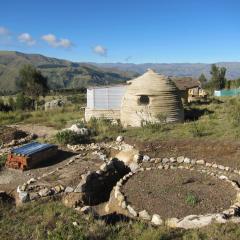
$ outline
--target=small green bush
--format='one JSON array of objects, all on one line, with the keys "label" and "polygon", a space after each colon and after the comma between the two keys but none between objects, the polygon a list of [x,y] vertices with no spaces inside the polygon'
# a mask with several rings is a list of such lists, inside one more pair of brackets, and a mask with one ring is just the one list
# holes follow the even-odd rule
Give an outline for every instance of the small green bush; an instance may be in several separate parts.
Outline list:
[{"label": "small green bush", "polygon": [[61,144],[73,144],[71,145],[79,144],[88,143],[90,139],[90,137],[89,136],[85,136],[77,133],[70,130],[63,130],[58,132],[55,137],[56,137],[57,142]]},{"label": "small green bush", "polygon": [[188,193],[186,197],[186,204],[193,206],[196,206],[199,201],[198,197],[193,193]]},{"label": "small green bush", "polygon": [[209,135],[209,133],[208,133],[206,128],[203,123],[199,122],[195,122],[195,120],[191,126],[190,125],[189,131],[192,135],[194,137],[203,137]]}]

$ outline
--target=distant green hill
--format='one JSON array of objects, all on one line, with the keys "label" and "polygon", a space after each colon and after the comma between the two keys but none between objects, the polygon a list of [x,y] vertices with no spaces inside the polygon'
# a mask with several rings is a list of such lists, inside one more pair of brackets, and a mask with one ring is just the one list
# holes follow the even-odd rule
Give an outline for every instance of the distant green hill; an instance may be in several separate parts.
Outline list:
[{"label": "distant green hill", "polygon": [[19,69],[25,64],[31,64],[41,70],[42,74],[48,77],[49,85],[51,89],[68,88],[77,88],[84,87],[90,85],[100,85],[120,83],[124,82],[133,77],[137,75],[131,72],[127,72],[115,69],[109,69],[107,68],[94,66],[90,64],[80,63],[75,63],[65,60],[47,57],[42,55],[36,54],[27,54],[18,52],[10,51],[0,51],[0,92],[5,91],[13,91],[17,90],[16,84],[16,80],[18,76]]}]

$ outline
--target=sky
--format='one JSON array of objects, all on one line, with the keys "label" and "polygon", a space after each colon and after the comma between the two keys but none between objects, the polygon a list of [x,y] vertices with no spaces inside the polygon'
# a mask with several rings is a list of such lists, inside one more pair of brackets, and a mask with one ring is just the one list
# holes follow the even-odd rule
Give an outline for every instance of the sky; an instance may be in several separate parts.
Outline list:
[{"label": "sky", "polygon": [[52,57],[71,60],[77,62],[112,62],[135,63],[210,63],[224,61],[240,61],[240,0],[234,0],[35,0],[0,0],[0,50],[11,50],[29,53],[37,53]]}]

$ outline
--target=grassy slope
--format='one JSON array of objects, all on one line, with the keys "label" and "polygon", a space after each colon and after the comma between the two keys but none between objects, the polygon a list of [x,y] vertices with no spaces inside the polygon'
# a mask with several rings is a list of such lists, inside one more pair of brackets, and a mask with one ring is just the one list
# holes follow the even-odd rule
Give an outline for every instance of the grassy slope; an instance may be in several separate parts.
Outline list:
[{"label": "grassy slope", "polygon": [[18,74],[20,68],[25,64],[31,64],[37,67],[44,75],[48,77],[50,87],[53,88],[77,88],[89,85],[89,84],[93,85],[115,83],[121,83],[131,78],[134,74],[121,71],[117,70],[112,70],[105,68],[100,68],[87,64],[73,63],[69,61],[53,58],[51,58],[36,54],[25,54],[18,52],[4,51],[0,51],[0,87],[1,91],[8,90],[16,90],[16,86],[15,84]]}]

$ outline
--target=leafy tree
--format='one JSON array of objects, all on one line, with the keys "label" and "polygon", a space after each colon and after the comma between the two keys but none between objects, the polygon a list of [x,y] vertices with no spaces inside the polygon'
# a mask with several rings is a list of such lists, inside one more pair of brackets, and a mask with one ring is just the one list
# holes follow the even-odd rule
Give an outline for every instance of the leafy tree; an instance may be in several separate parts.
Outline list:
[{"label": "leafy tree", "polygon": [[210,73],[212,77],[211,78],[212,85],[216,90],[220,90],[225,88],[226,84],[226,79],[225,77],[227,69],[224,67],[217,67],[214,63],[211,67],[211,69]]},{"label": "leafy tree", "polygon": [[16,102],[15,105],[17,110],[26,110],[33,109],[33,100],[31,98],[27,97],[22,93],[18,93],[20,94],[17,94],[16,98]]},{"label": "leafy tree", "polygon": [[47,83],[47,78],[42,75],[40,71],[37,70],[34,66],[30,65],[25,65],[20,69],[17,84],[24,94],[30,97],[33,101],[33,106],[36,103],[39,96],[45,96],[49,89]]},{"label": "leafy tree", "polygon": [[205,85],[203,84],[207,83],[207,79],[203,73],[202,73],[199,78],[198,80],[199,80],[202,85]]}]

